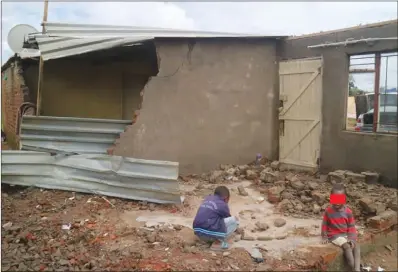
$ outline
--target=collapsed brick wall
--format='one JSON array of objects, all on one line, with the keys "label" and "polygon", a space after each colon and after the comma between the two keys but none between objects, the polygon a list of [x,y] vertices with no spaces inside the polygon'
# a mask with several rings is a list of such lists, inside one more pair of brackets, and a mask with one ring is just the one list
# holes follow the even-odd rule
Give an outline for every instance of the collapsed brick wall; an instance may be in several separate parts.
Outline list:
[{"label": "collapsed brick wall", "polygon": [[2,72],[2,128],[6,136],[8,145],[13,149],[19,149],[19,141],[17,124],[19,109],[24,102],[30,102],[29,95],[29,89],[26,85],[24,80],[23,73],[22,65],[20,60],[13,60]]}]

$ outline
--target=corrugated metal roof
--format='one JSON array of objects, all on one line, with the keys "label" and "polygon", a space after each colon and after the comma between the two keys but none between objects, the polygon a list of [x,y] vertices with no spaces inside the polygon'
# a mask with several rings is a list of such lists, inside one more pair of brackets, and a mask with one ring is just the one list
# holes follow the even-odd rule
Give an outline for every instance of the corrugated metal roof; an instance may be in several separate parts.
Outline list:
[{"label": "corrugated metal roof", "polygon": [[93,119],[89,118],[57,117],[47,116],[33,116],[25,115],[22,120],[21,127],[21,133],[20,137],[23,150],[46,151],[59,153],[98,154],[106,154],[108,148],[112,146],[116,140],[124,130],[126,126],[131,125],[133,121],[125,120]]},{"label": "corrugated metal roof", "polygon": [[157,38],[250,38],[279,38],[287,36],[262,36],[246,34],[199,31],[142,27],[122,26],[98,25],[76,24],[72,24],[44,22],[45,34],[39,33],[29,35],[28,42],[37,42],[42,56],[45,61],[70,56],[127,45],[132,45]]},{"label": "corrugated metal roof", "polygon": [[82,54],[90,52],[102,50],[116,47],[132,45],[139,45],[141,42],[153,39],[153,37],[109,37],[105,38],[97,37],[85,38],[65,37],[51,37],[41,34],[40,36],[36,36],[35,40],[38,44],[41,54],[41,55],[45,61],[47,60],[60,58]]},{"label": "corrugated metal roof", "polygon": [[[44,22],[43,24],[45,28],[45,33],[50,36],[56,36],[61,37],[61,36],[85,38],[90,37],[155,37],[153,38],[170,37],[179,38],[186,37],[199,38],[222,37],[261,37],[256,35],[237,33],[215,32],[188,30],[183,30],[159,28],[144,27],[124,26],[99,25],[81,24],[72,24],[60,23]],[[264,38],[268,36],[260,36]],[[269,36],[273,38],[277,36]],[[277,37],[283,37],[282,35]]]},{"label": "corrugated metal roof", "polygon": [[13,185],[32,186],[50,189],[55,189],[97,194],[158,203],[181,203],[178,181],[178,170],[179,164],[175,162],[142,160],[117,156],[88,154],[67,156],[57,155],[52,157],[49,153],[11,150],[2,152],[2,161],[1,182]]}]

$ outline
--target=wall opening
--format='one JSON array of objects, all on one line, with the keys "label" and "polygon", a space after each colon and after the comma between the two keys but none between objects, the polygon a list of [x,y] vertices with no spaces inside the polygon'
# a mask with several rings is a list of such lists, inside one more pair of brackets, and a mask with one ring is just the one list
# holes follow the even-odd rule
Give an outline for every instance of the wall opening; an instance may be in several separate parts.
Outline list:
[{"label": "wall opening", "polygon": [[135,111],[141,107],[143,90],[150,77],[158,73],[156,49],[152,41],[141,45],[127,46],[98,51],[76,56],[47,61],[44,66],[41,110],[40,115],[62,117],[95,118],[102,119],[133,120]]},{"label": "wall opening", "polygon": [[346,130],[371,133],[398,133],[398,123],[397,104],[398,100],[397,91],[397,62],[398,52],[389,52],[387,53],[381,53],[361,55],[350,55],[348,95],[346,113]]}]

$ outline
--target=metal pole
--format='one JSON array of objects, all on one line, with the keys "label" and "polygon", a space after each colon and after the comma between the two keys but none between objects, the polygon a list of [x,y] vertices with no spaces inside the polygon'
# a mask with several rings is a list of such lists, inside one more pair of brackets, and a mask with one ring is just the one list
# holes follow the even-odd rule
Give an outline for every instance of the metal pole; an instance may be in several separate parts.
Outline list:
[{"label": "metal pole", "polygon": [[[37,90],[37,96],[36,111],[36,115],[39,116],[40,115],[41,105],[41,97],[42,91],[41,93],[43,78],[44,60],[43,62],[42,56],[40,56],[39,67],[38,87]],[[44,0],[44,9],[42,27],[42,32],[44,35],[45,31],[45,22],[47,22],[48,14],[48,0]]]},{"label": "metal pole", "polygon": [[380,78],[380,74],[381,58],[381,54],[376,52],[375,57],[375,77],[374,96],[374,102],[373,109],[374,107],[373,116],[373,132],[377,132],[378,127],[379,123],[379,98]]}]

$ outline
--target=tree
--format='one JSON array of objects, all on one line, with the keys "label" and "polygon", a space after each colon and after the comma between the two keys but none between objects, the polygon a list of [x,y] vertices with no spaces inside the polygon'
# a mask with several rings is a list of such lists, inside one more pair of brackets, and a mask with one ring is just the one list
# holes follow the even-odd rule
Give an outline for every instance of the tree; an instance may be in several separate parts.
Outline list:
[{"label": "tree", "polygon": [[355,79],[354,79],[352,74],[350,74],[349,77],[349,96],[355,96],[360,95],[365,93],[365,92],[361,90],[357,87],[355,83]]}]

